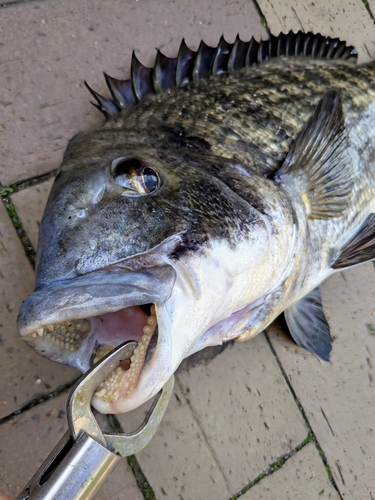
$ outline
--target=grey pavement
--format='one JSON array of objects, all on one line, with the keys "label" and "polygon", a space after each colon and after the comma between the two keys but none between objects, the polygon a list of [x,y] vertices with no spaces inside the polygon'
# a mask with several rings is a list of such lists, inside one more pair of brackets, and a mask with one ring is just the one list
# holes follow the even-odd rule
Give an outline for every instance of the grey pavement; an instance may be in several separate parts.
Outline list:
[{"label": "grey pavement", "polygon": [[[105,92],[102,70],[118,78],[128,76],[132,49],[144,64],[152,65],[156,46],[169,56],[175,55],[182,37],[194,49],[202,38],[213,46],[223,33],[230,42],[239,33],[243,39],[267,37],[267,33],[303,29],[343,38],[358,48],[361,62],[375,58],[375,27],[372,15],[361,0],[307,1],[259,0],[256,6],[250,1],[203,1],[183,0],[152,2],[145,0],[43,0],[25,1],[3,0],[0,18],[0,100],[3,111],[0,132],[0,180],[4,203],[0,205],[0,488],[14,498],[66,429],[65,404],[69,389],[79,372],[42,358],[19,339],[15,326],[17,309],[33,288],[33,257],[37,244],[37,232],[53,177],[69,139],[75,133],[102,122],[100,114],[93,109],[83,83],[84,78],[100,92]],[[177,374],[173,397],[158,432],[149,445],[128,462],[124,459],[105,485],[98,498],[110,500],[146,499],[199,500],[261,500],[375,499],[375,266],[370,263],[335,275],[322,285],[324,307],[334,338],[332,361],[324,364],[292,342],[277,323],[253,340],[233,346],[208,364]],[[142,408],[118,417],[118,424],[128,431],[135,427],[146,411]]]}]

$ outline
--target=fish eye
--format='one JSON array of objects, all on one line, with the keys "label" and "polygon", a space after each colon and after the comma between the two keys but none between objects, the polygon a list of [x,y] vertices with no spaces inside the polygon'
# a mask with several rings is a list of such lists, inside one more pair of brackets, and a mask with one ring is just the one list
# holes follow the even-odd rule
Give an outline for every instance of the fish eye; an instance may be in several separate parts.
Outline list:
[{"label": "fish eye", "polygon": [[118,158],[112,162],[111,171],[112,175],[118,184],[127,189],[123,194],[126,196],[134,196],[138,194],[144,195],[154,192],[160,187],[161,183],[159,175],[154,167],[147,162],[137,158]]}]

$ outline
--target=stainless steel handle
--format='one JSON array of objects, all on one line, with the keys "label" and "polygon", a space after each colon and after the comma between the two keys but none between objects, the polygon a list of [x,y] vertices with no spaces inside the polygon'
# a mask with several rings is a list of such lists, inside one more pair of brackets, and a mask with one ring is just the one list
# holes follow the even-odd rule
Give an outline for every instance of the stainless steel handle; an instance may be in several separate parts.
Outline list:
[{"label": "stainless steel handle", "polygon": [[136,453],[148,444],[155,433],[166,409],[173,390],[174,380],[173,375],[168,381],[156,397],[144,421],[138,429],[132,433],[114,434],[103,434],[91,410],[90,404],[93,393],[103,379],[114,370],[120,361],[129,357],[137,343],[130,341],[120,346],[103,358],[98,364],[93,366],[75,385],[68,400],[67,409],[68,423],[70,428],[15,500],[87,500],[93,499],[110,473],[114,469],[121,457]]},{"label": "stainless steel handle", "polygon": [[50,455],[41,466],[21,493],[17,496],[16,500],[89,500],[93,499],[100,489],[108,476],[122,458],[109,451],[85,432],[81,432],[75,442],[69,431],[63,437]]}]

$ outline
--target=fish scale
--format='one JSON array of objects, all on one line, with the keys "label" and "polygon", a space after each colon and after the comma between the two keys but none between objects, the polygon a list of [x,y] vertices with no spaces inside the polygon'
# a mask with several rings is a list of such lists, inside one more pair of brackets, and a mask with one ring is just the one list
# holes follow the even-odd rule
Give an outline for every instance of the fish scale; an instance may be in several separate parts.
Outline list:
[{"label": "fish scale", "polygon": [[[140,357],[120,369],[116,389],[108,396],[99,392],[92,403],[104,413],[126,412],[154,396],[184,359],[208,346],[216,346],[232,340],[245,341],[260,333],[283,311],[293,339],[322,360],[329,361],[332,341],[318,286],[327,277],[338,270],[375,258],[375,64],[355,65],[357,52],[341,41],[310,33],[290,33],[262,42],[237,40],[231,45],[221,38],[217,47],[208,47],[203,41],[195,53],[183,41],[176,58],[167,58],[158,51],[154,68],[145,68],[133,54],[130,80],[118,80],[105,74],[111,97],[104,97],[89,89],[100,111],[106,116],[106,122],[99,128],[78,134],[70,142],[51,192],[41,225],[37,257],[35,291],[22,305],[17,322],[21,336],[35,349],[53,359],[87,371],[92,360],[127,340],[142,343],[145,310],[153,311],[155,324]],[[45,325],[84,319],[91,329],[75,352],[62,351],[63,339],[54,344],[35,332]],[[120,370],[131,372],[133,382],[130,393],[122,382],[129,377]]]},{"label": "fish scale", "polygon": [[[288,151],[290,144],[309,116],[314,106],[328,88],[339,88],[349,99],[354,92],[357,102],[355,112],[366,107],[373,97],[371,65],[367,68],[327,63],[315,64],[309,71],[302,60],[292,63],[296,72],[285,71],[285,63],[269,62],[254,76],[254,68],[247,68],[234,74],[220,75],[214,79],[193,82],[184,87],[172,90],[165,94],[153,96],[148,100],[110,120],[103,127],[103,142],[107,140],[106,129],[115,132],[116,128],[121,128],[121,134],[128,129],[135,135],[138,128],[140,134],[146,127],[151,137],[163,139],[160,128],[161,123],[201,136],[209,135],[211,148],[214,153],[229,158],[235,156],[249,164],[249,158],[258,158],[250,165],[254,168],[271,172],[279,168]],[[277,132],[281,129],[286,133],[278,141]],[[189,113],[183,113],[188,101]]]}]

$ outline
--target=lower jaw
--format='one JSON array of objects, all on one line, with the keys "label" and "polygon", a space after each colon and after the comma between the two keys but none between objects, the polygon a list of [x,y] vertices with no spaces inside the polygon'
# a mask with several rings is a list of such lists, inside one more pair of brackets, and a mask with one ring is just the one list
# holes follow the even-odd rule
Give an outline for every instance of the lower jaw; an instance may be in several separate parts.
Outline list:
[{"label": "lower jaw", "polygon": [[[137,345],[130,359],[122,361],[119,365],[100,385],[95,394],[96,400],[101,400],[107,405],[113,403],[119,398],[124,399],[129,397],[135,390],[140,380],[142,369],[152,356],[157,342],[158,335],[157,320],[155,312],[155,306],[150,304],[143,312],[143,320],[139,319],[138,324],[142,325],[131,333],[126,333],[113,336],[109,335],[105,336],[98,335],[97,325],[101,322],[100,317],[68,321],[45,325],[29,335],[27,340],[43,342],[44,348],[36,349],[43,354],[46,349],[51,349],[56,352],[61,352],[67,355],[63,362],[69,364],[69,356],[80,357],[80,350],[91,344],[94,349],[90,364],[97,362],[116,347],[126,341],[136,341]],[[128,327],[126,320],[120,329]]]},{"label": "lower jaw", "polygon": [[[142,370],[150,351],[149,349],[152,338],[157,337],[157,326],[156,321],[150,330],[142,336],[130,359],[126,359],[122,360],[114,371],[100,384],[95,393],[94,396],[101,399],[106,403],[113,403],[120,398],[122,399],[130,397],[137,387],[140,379]],[[112,346],[100,346],[96,352],[94,362],[98,362],[102,357],[112,350]]]}]

